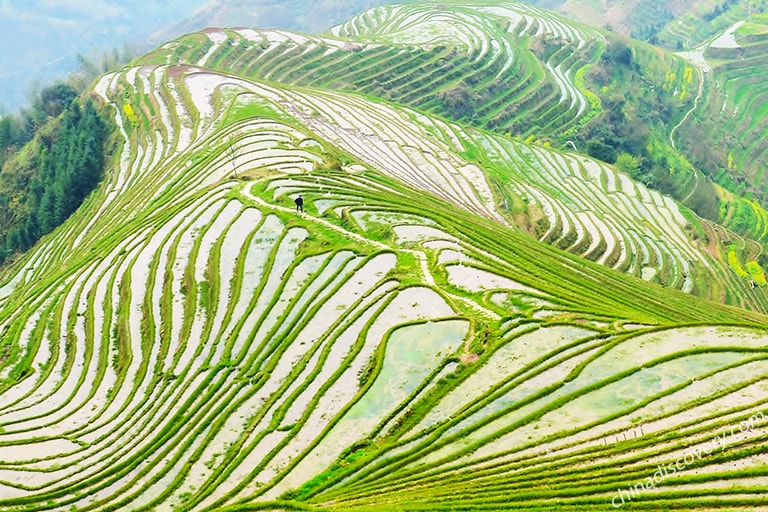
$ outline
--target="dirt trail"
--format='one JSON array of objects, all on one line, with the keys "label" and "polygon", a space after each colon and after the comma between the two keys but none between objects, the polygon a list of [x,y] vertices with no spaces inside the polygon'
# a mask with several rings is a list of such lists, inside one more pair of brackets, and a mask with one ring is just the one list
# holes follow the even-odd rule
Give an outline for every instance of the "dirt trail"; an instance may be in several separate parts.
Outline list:
[{"label": "dirt trail", "polygon": [[670,142],[673,148],[677,149],[674,138],[675,133],[686,121],[698,107],[699,100],[701,99],[703,93],[704,75],[704,69],[694,64],[694,68],[696,72],[698,80],[698,87],[697,94],[694,100],[693,106],[689,110],[678,123],[674,126],[670,132],[669,137]]},{"label": "dirt trail", "polygon": [[[393,248],[380,242],[366,238],[329,222],[321,218],[305,215],[305,218],[352,238],[362,243],[367,243],[383,249],[393,250]],[[425,252],[411,249],[398,248],[398,250],[410,253],[416,256],[420,263],[423,274],[424,281],[427,286],[435,286],[436,283],[434,277],[430,271]],[[453,299],[462,303],[478,312],[482,315],[494,320],[499,320],[499,315],[492,311],[463,297],[444,291],[444,293]],[[293,213],[295,209],[269,203],[254,195],[245,186],[242,190],[244,196],[263,206]]]}]

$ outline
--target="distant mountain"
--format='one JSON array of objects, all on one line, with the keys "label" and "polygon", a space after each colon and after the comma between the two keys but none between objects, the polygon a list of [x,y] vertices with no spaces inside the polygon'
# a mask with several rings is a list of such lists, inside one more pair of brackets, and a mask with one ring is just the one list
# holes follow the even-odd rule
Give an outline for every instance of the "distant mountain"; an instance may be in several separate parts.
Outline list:
[{"label": "distant mountain", "polygon": [[121,53],[126,45],[136,52],[141,53],[160,43],[203,28],[236,26],[284,28],[312,32],[321,32],[370,6],[381,4],[384,0],[292,0],[281,2],[270,0],[182,0],[141,2],[133,0],[89,0],[76,2],[17,1],[7,0],[0,2],[0,62],[4,63],[0,76],[0,111],[14,111],[28,102],[30,88],[64,78],[78,67],[78,54],[97,61],[103,53],[118,49]]}]

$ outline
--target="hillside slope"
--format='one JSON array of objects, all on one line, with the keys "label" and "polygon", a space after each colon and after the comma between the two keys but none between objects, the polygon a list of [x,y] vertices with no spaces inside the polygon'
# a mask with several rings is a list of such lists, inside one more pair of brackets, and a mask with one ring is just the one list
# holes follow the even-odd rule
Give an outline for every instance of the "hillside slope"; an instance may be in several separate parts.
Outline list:
[{"label": "hillside slope", "polygon": [[[471,126],[370,96],[281,82],[280,64],[295,70],[286,53],[350,63],[350,56],[392,51],[381,41],[357,45],[350,39],[251,29],[213,29],[169,43],[131,66],[103,76],[91,94],[113,110],[121,149],[102,184],[73,216],[9,269],[0,289],[0,507],[3,511],[84,510],[429,510],[590,509],[631,505],[654,509],[758,506],[764,503],[768,342],[765,288],[743,268],[759,248],[596,160]],[[243,71],[275,57],[269,81],[253,78]],[[301,193],[305,211],[297,212],[293,200]],[[395,26],[375,37],[398,34]]]},{"label": "hillside slope", "polygon": [[[766,337],[760,326],[766,317],[712,303],[622,274],[535,241],[510,226],[479,169],[461,159],[459,148],[474,144],[473,137],[500,148],[504,141],[403,109],[345,94],[286,88],[211,71],[180,66],[142,66],[104,76],[95,92],[113,105],[124,139],[123,153],[102,189],[73,218],[29,253],[3,291],[0,426],[0,505],[5,510],[104,509],[206,510],[297,507],[327,510],[431,510],[448,502],[472,509],[517,503],[522,507],[606,505],[623,489],[717,435],[728,436],[729,449],[694,461],[656,492],[631,496],[661,506],[680,502],[680,491],[697,505],[725,501],[746,505],[760,499],[762,433]],[[738,493],[707,498],[724,478],[738,485]],[[299,192],[306,198],[307,213],[295,213],[291,199]],[[583,161],[576,157],[530,148],[547,158]]]},{"label": "hillside slope", "polygon": [[[741,235],[766,242],[767,199],[760,183],[766,146],[761,128],[763,109],[746,106],[759,104],[760,88],[745,94],[751,77],[760,76],[760,17],[755,14],[745,26],[744,19],[694,51],[677,55],[641,42],[596,29],[524,2],[477,2],[401,3],[370,8],[319,37],[284,31],[255,31],[194,33],[172,42],[141,61],[147,63],[187,63],[282,83],[349,91],[383,98],[470,125],[526,140],[539,140],[563,149],[576,149],[608,163],[618,163],[637,180],[679,200],[701,216],[721,223]],[[732,48],[704,49],[731,41],[737,28],[746,35]],[[729,194],[746,195],[757,203],[742,203]],[[741,11],[732,5],[729,16]],[[732,84],[737,94],[728,96]],[[745,50],[749,61],[740,61]],[[714,67],[724,73],[708,73]]]}]

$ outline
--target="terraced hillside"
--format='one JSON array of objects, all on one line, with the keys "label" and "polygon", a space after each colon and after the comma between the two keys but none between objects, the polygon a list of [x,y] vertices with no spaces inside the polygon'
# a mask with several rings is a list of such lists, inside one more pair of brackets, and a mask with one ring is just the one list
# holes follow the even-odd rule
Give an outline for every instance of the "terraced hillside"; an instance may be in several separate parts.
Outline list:
[{"label": "terraced hillside", "polygon": [[585,26],[578,27],[548,11],[518,2],[439,5],[431,3],[392,5],[373,8],[332,30],[326,37],[310,36],[287,31],[242,29],[238,30],[214,29],[188,35],[166,45],[141,61],[156,64],[181,63],[207,67],[286,84],[347,90],[393,100],[501,132],[525,136],[544,133],[555,136],[570,133],[600,112],[599,101],[579,84],[589,64],[599,56],[604,39],[596,30]]},{"label": "terraced hillside", "polygon": [[[678,199],[700,215],[720,222],[736,233],[765,242],[768,199],[760,183],[765,160],[759,106],[759,87],[751,87],[738,78],[760,76],[761,31],[757,14],[743,31],[746,46],[731,47],[729,32],[684,55],[689,60],[576,23],[535,6],[514,2],[466,2],[393,4],[372,8],[318,37],[286,31],[243,29],[211,29],[172,41],[140,61],[147,64],[189,64],[286,84],[347,91],[383,98],[456,121],[527,141],[537,140],[564,149],[575,149],[612,163],[622,156],[634,156],[632,176]],[[744,264],[762,254],[739,243]],[[732,198],[746,192],[755,203]],[[729,99],[728,92],[731,84],[742,83]]]},{"label": "terraced hillside", "polygon": [[[2,290],[0,370],[0,507],[4,510],[247,510],[251,509],[396,510],[590,507],[628,501],[653,507],[755,504],[763,499],[766,334],[763,315],[710,302],[674,289],[678,287],[708,295],[714,287],[730,302],[764,310],[763,288],[749,288],[688,238],[686,226],[706,227],[671,201],[584,157],[532,146],[360,96],[277,85],[195,67],[163,65],[134,67],[104,76],[94,93],[113,105],[123,145],[108,180],[78,213],[19,262]],[[564,247],[576,246],[601,265],[538,242],[514,226],[515,215],[535,219],[539,210],[541,238]],[[679,459],[682,466],[645,493],[646,477]],[[666,288],[608,268],[658,276]],[[295,212],[292,198],[303,194],[307,212]],[[714,438],[722,440],[722,449],[705,451]]]},{"label": "terraced hillside", "polygon": [[[625,60],[624,50],[637,53],[637,63],[663,59],[663,72],[644,69],[642,79],[657,87],[659,96],[688,108],[697,85],[688,73],[689,63],[672,55],[665,56],[649,45],[637,45],[629,50],[614,36],[560,16],[547,10],[517,1],[494,2],[474,1],[470,2],[428,2],[393,4],[375,7],[334,28],[321,37],[280,30],[230,30],[212,29],[182,37],[141,60],[146,63],[198,65],[281,83],[346,90],[381,97],[504,134],[552,138],[563,144],[603,111],[602,101],[616,91],[594,83],[589,74],[601,59]],[[605,51],[610,43],[620,47],[614,57]]]},{"label": "terraced hillside", "polygon": [[[173,41],[140,61],[157,65],[179,63],[206,67],[282,83],[349,91],[376,96],[499,133],[585,151],[611,162],[619,151],[637,151],[647,183],[667,183],[672,168],[674,184],[665,188],[703,215],[717,218],[716,198],[710,183],[676,152],[672,132],[694,105],[695,91],[702,86],[691,64],[671,54],[665,55],[645,45],[628,47],[625,43],[559,17],[547,11],[517,2],[478,3],[467,4],[398,4],[374,8],[333,29],[325,38],[284,31],[241,29],[212,29]],[[638,80],[656,84],[658,93],[640,94],[619,84],[631,84]],[[638,111],[663,113],[655,117],[626,115],[623,97],[636,102]],[[626,76],[606,77],[604,71],[611,66],[633,70]],[[592,147],[607,147],[613,156]],[[662,129],[660,115],[670,124]],[[627,62],[627,51],[635,56]]]},{"label": "terraced hillside", "polygon": [[686,50],[699,45],[735,23],[746,18],[752,14],[764,13],[768,5],[765,0],[676,0],[672,2],[663,0],[629,0],[618,2],[607,0],[534,0],[533,3],[552,9],[592,26],[609,28],[613,31],[655,44],[672,51]]},{"label": "terraced hillside", "polygon": [[[416,8],[408,18],[383,9],[352,20],[326,39],[276,31],[214,29],[170,43],[132,66],[103,76],[91,94],[113,108],[120,150],[104,182],[76,214],[5,272],[0,296],[0,510],[462,510],[751,507],[764,504],[766,432],[767,282],[758,262],[760,245],[735,235],[601,162],[371,97],[342,92],[325,79],[372,72],[352,67],[356,55],[410,59],[418,48],[385,44],[387,39],[421,39],[439,14]],[[580,46],[578,33],[560,33],[556,18],[504,11],[517,24],[484,26],[484,30],[549,31]],[[467,41],[461,24],[451,33],[434,30],[435,46],[421,40],[427,54],[462,42],[479,55],[505,39]],[[464,18],[483,23],[482,6],[472,5]],[[305,54],[307,82],[295,78],[300,54]],[[352,44],[353,32],[369,31],[367,43]],[[302,194],[305,212],[297,212],[292,199]]]},{"label": "terraced hillside", "polygon": [[651,42],[671,51],[688,50],[705,42],[735,23],[746,19],[754,14],[765,13],[768,8],[768,3],[764,0],[677,0],[670,2],[663,0],[629,0],[621,2],[615,2],[608,0],[534,0],[532,3],[554,10],[594,27],[603,27],[639,40]]},{"label": "terraced hillside", "polygon": [[[768,127],[767,110],[765,106],[766,89],[761,79],[767,65],[766,54],[768,47],[768,18],[755,16],[750,22],[740,21],[717,37],[688,54],[693,61],[697,62],[707,78],[697,114],[689,119],[679,132],[680,142],[688,147],[697,164],[710,169],[716,164],[723,170],[718,178],[733,191],[748,194],[763,204],[768,200],[765,190],[764,168],[768,162],[768,148],[764,136]],[[695,140],[706,132],[713,141],[703,146]]]},{"label": "terraced hillside", "polygon": [[748,19],[751,15],[768,12],[768,3],[764,0],[737,0],[726,2],[720,2],[708,0],[700,0],[696,8],[689,9],[676,19],[670,21],[656,34],[656,41],[667,48],[672,50],[689,49],[706,42],[734,24]]},{"label": "terraced hillside", "polygon": [[[140,61],[158,65],[179,62],[219,69],[286,84],[350,90],[386,97],[506,134],[513,124],[527,127],[525,133],[566,135],[589,123],[603,108],[597,96],[583,87],[581,76],[600,55],[605,38],[595,30],[575,26],[547,12],[524,4],[509,2],[501,4],[440,5],[426,4],[393,5],[374,8],[333,29],[327,38],[282,31],[243,29],[212,29],[173,41]],[[467,147],[458,148],[470,161],[491,171],[491,188],[504,196],[505,209],[534,236],[557,246],[630,273],[733,304],[755,308],[762,298],[742,299],[753,292],[728,293],[719,283],[731,280],[736,288],[749,286],[756,276],[737,270],[750,262],[753,267],[761,253],[760,247],[678,212],[668,212],[661,196],[600,165],[570,157],[554,156],[501,137],[470,135]],[[681,58],[642,54],[641,62],[654,59],[664,63],[660,88],[692,100],[701,78],[694,74],[694,68]],[[712,185],[690,169],[676,169],[680,188],[687,199]],[[631,226],[649,216],[674,221],[662,230],[663,242],[651,240]],[[617,210],[610,199],[598,205],[583,200],[607,194],[642,203]],[[698,263],[705,248],[715,260],[732,262],[724,268]],[[380,151],[356,140],[347,149],[360,155]],[[420,166],[424,158],[406,155],[397,157],[407,165]],[[521,160],[540,169],[533,174],[512,164]],[[342,108],[335,114],[354,119],[354,109]],[[475,105],[483,96],[493,100],[485,106]],[[433,165],[434,155],[426,155],[426,165]],[[727,251],[723,245],[733,243]]]}]

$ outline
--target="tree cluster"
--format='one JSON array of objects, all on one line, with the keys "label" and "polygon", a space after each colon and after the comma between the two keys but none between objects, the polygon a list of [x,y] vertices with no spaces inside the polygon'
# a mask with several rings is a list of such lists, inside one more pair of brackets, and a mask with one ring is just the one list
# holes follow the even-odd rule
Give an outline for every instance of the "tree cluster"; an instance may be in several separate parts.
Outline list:
[{"label": "tree cluster", "polygon": [[[102,178],[105,159],[105,143],[109,132],[107,124],[90,98],[81,104],[76,98],[62,108],[61,112],[38,130],[33,140],[11,160],[6,163],[0,176],[0,262],[4,262],[12,255],[30,248],[38,239],[65,221],[80,205]],[[51,114],[56,113],[69,93],[55,97],[45,104]]]},{"label": "tree cluster", "polygon": [[[684,202],[702,216],[717,221],[719,215],[718,196],[712,183],[703,179],[686,157],[669,143],[669,130],[694,99],[669,91],[664,73],[669,71],[659,65],[639,62],[628,40],[612,38],[598,64],[594,66],[587,78],[592,84],[591,89],[601,91],[601,100],[604,111],[581,130],[576,138],[590,156],[618,166],[640,182]],[[659,69],[650,69],[650,65],[658,65]]]},{"label": "tree cluster", "polygon": [[52,118],[58,117],[67,107],[77,95],[78,93],[73,87],[63,82],[57,82],[34,95],[30,108],[22,109],[18,115],[5,115],[0,118],[0,167],[34,137],[35,133],[39,130]]}]

